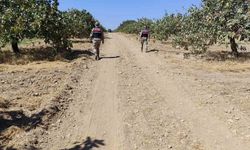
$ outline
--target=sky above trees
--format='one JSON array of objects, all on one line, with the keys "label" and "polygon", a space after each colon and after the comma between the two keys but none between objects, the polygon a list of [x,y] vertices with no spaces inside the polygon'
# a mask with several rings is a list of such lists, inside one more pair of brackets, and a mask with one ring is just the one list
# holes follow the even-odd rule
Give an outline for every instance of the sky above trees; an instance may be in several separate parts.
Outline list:
[{"label": "sky above trees", "polygon": [[182,13],[186,12],[189,7],[193,5],[199,6],[202,0],[144,0],[120,0],[122,1],[114,0],[59,0],[60,4],[60,10],[67,10],[72,8],[81,9],[85,9],[88,11],[107,28],[116,29],[122,21],[130,19],[136,19],[140,18],[145,17],[153,19],[161,18],[166,13]]}]

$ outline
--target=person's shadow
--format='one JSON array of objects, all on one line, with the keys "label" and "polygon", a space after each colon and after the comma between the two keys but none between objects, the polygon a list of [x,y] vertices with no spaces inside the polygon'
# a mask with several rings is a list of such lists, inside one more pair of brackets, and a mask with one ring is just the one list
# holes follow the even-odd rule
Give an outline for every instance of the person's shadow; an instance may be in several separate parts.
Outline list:
[{"label": "person's shadow", "polygon": [[120,58],[120,56],[101,56],[100,59],[113,59]]},{"label": "person's shadow", "polygon": [[100,148],[101,146],[105,146],[104,140],[96,140],[98,139],[93,140],[89,137],[87,137],[85,141],[81,144],[77,145],[72,148],[68,149],[63,149],[66,150],[92,150],[94,148]]}]

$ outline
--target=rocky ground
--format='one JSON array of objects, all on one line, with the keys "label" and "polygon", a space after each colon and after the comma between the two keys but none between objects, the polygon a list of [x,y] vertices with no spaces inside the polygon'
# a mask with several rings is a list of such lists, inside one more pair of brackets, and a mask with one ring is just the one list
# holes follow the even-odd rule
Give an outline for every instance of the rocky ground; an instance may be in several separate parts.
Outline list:
[{"label": "rocky ground", "polygon": [[250,145],[250,104],[249,97],[250,69],[248,52],[244,51],[244,57],[237,59],[231,58],[222,46],[211,47],[209,54],[202,56],[193,56],[183,50],[172,48],[170,44],[151,40],[148,52],[141,53],[139,43],[134,36],[130,36],[117,33],[107,34],[107,39],[101,50],[102,59],[98,61],[93,61],[90,55],[80,54],[91,46],[87,43],[76,43],[74,49],[78,51],[79,56],[67,62],[61,61],[48,62],[46,61],[30,63],[26,65],[0,65],[0,149],[43,149],[60,150],[119,149],[163,150],[167,149],[186,150],[210,150],[218,149],[223,150],[248,149]]}]

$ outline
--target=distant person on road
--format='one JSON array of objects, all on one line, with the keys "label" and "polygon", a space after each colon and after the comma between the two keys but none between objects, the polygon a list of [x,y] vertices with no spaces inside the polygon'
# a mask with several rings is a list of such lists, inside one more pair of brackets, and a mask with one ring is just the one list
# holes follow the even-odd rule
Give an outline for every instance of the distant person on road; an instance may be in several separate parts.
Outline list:
[{"label": "distant person on road", "polygon": [[150,32],[147,26],[146,27],[145,25],[143,30],[141,30],[140,34],[141,48],[141,52],[143,52],[144,46],[145,44],[146,48],[146,52],[148,49],[148,43],[150,39]]},{"label": "distant person on road", "polygon": [[92,30],[90,36],[90,37],[92,41],[94,50],[96,54],[96,55],[95,59],[98,60],[100,60],[100,49],[101,41],[104,45],[104,34],[101,28],[99,23],[97,22],[96,21],[95,26]]}]

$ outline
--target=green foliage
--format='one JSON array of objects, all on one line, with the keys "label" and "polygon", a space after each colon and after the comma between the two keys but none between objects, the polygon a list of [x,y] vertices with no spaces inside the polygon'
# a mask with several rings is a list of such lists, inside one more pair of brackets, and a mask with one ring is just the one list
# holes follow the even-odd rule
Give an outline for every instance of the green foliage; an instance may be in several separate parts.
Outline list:
[{"label": "green foliage", "polygon": [[25,38],[33,38],[35,35],[38,25],[35,18],[37,14],[32,12],[36,12],[37,7],[34,2],[35,1],[28,1],[4,0],[0,0],[0,46],[3,47],[6,43],[14,41],[16,42]]},{"label": "green foliage", "polygon": [[89,36],[91,31],[95,24],[95,20],[93,16],[88,12],[85,10],[80,11],[80,10],[75,9],[71,9],[71,10],[63,12],[63,17],[65,20],[65,24],[66,24],[68,29],[70,30],[67,32],[71,34],[70,37],[77,38],[85,38]]},{"label": "green foliage", "polygon": [[137,29],[136,24],[138,23],[134,20],[128,20],[123,22],[122,22],[118,28],[117,27],[116,31],[121,32],[127,33],[131,34],[136,33]]},{"label": "green foliage", "polygon": [[181,28],[182,15],[180,14],[176,14],[178,15],[170,14],[172,15],[165,14],[165,16],[161,19],[157,20],[153,23],[152,28],[151,27],[153,37],[154,37],[159,40],[168,40],[168,38],[174,35],[175,35],[180,32]]},{"label": "green foliage", "polygon": [[189,9],[189,15],[184,15],[181,21],[181,27],[178,33],[174,35],[173,42],[174,45],[178,45],[187,49],[191,46],[191,51],[196,52],[202,52],[206,51],[211,34],[207,32],[211,27],[210,25],[206,24],[205,20],[205,16],[203,11],[202,11],[196,7],[193,7]]},{"label": "green foliage", "polygon": [[213,28],[211,29],[215,30],[216,26],[219,29],[216,29],[218,34],[216,36],[220,39],[224,40],[224,37],[237,38],[243,34],[249,34],[246,29],[250,22],[249,17],[249,15],[247,15],[248,11],[248,4],[247,0],[204,0],[203,10],[207,18],[206,22],[210,24],[214,24]]},{"label": "green foliage", "polygon": [[141,19],[136,20],[138,21],[133,20],[129,20],[125,21],[122,23],[120,25],[116,30],[116,31],[121,32],[132,34],[138,34],[143,27],[144,26],[146,26],[151,27],[153,23],[153,21],[149,19],[145,18],[141,18]]},{"label": "green foliage", "polygon": [[57,51],[61,51],[71,47],[71,44],[69,40],[68,40],[70,36],[69,30],[67,27],[67,23],[66,19],[63,18],[63,14],[58,10],[58,6],[59,4],[57,0],[53,0],[55,1],[52,3],[47,4],[47,7],[41,7],[46,9],[45,11],[41,11],[40,13],[43,17],[41,21],[40,27],[39,31],[38,29],[39,34],[38,36],[43,38],[44,40],[45,38],[45,43],[51,44]]},{"label": "green foliage", "polygon": [[136,24],[137,29],[137,33],[138,33],[145,27],[143,26],[147,26],[149,29],[153,27],[152,26],[154,22],[153,20],[145,18],[142,18],[137,20],[137,26]]},{"label": "green foliage", "polygon": [[247,13],[249,12],[248,7],[248,2],[245,0],[203,0],[203,4],[200,9],[193,7],[189,9],[189,14],[184,17],[182,31],[176,36],[175,40],[176,44],[182,44],[184,43],[192,46],[192,49],[201,52],[206,50],[208,46],[212,44],[219,43],[223,44],[226,43],[230,44],[233,53],[235,54],[239,53],[237,52],[238,47],[237,40],[241,40],[249,36],[249,27],[250,19]]},{"label": "green foliage", "polygon": [[67,49],[69,49],[72,45],[69,39],[73,37],[79,38],[88,37],[95,22],[95,20],[92,15],[85,10],[81,11],[73,9],[65,12],[61,12],[58,8],[59,3],[58,0],[17,0],[0,0],[0,48],[5,46],[6,44],[11,43],[13,48],[14,52],[19,52],[17,44],[24,39],[41,38],[47,43],[52,45],[57,51],[61,51]]},{"label": "green foliage", "polygon": [[[179,14],[175,15],[171,14],[171,15],[166,14],[163,18],[153,21],[149,21],[148,20],[152,36],[160,40],[167,40],[171,37],[174,46],[178,46],[183,47],[197,53],[205,52],[210,45],[218,43],[221,44],[230,44],[233,53],[237,54],[239,40],[249,40],[250,34],[250,21],[249,2],[246,0],[203,0],[201,7],[196,7],[194,6],[189,9],[187,13],[183,15]],[[137,21],[128,21],[123,23],[118,29],[118,31],[129,33],[137,33],[141,28],[142,21],[140,19]],[[144,19],[143,18],[145,24],[145,17]]]}]

